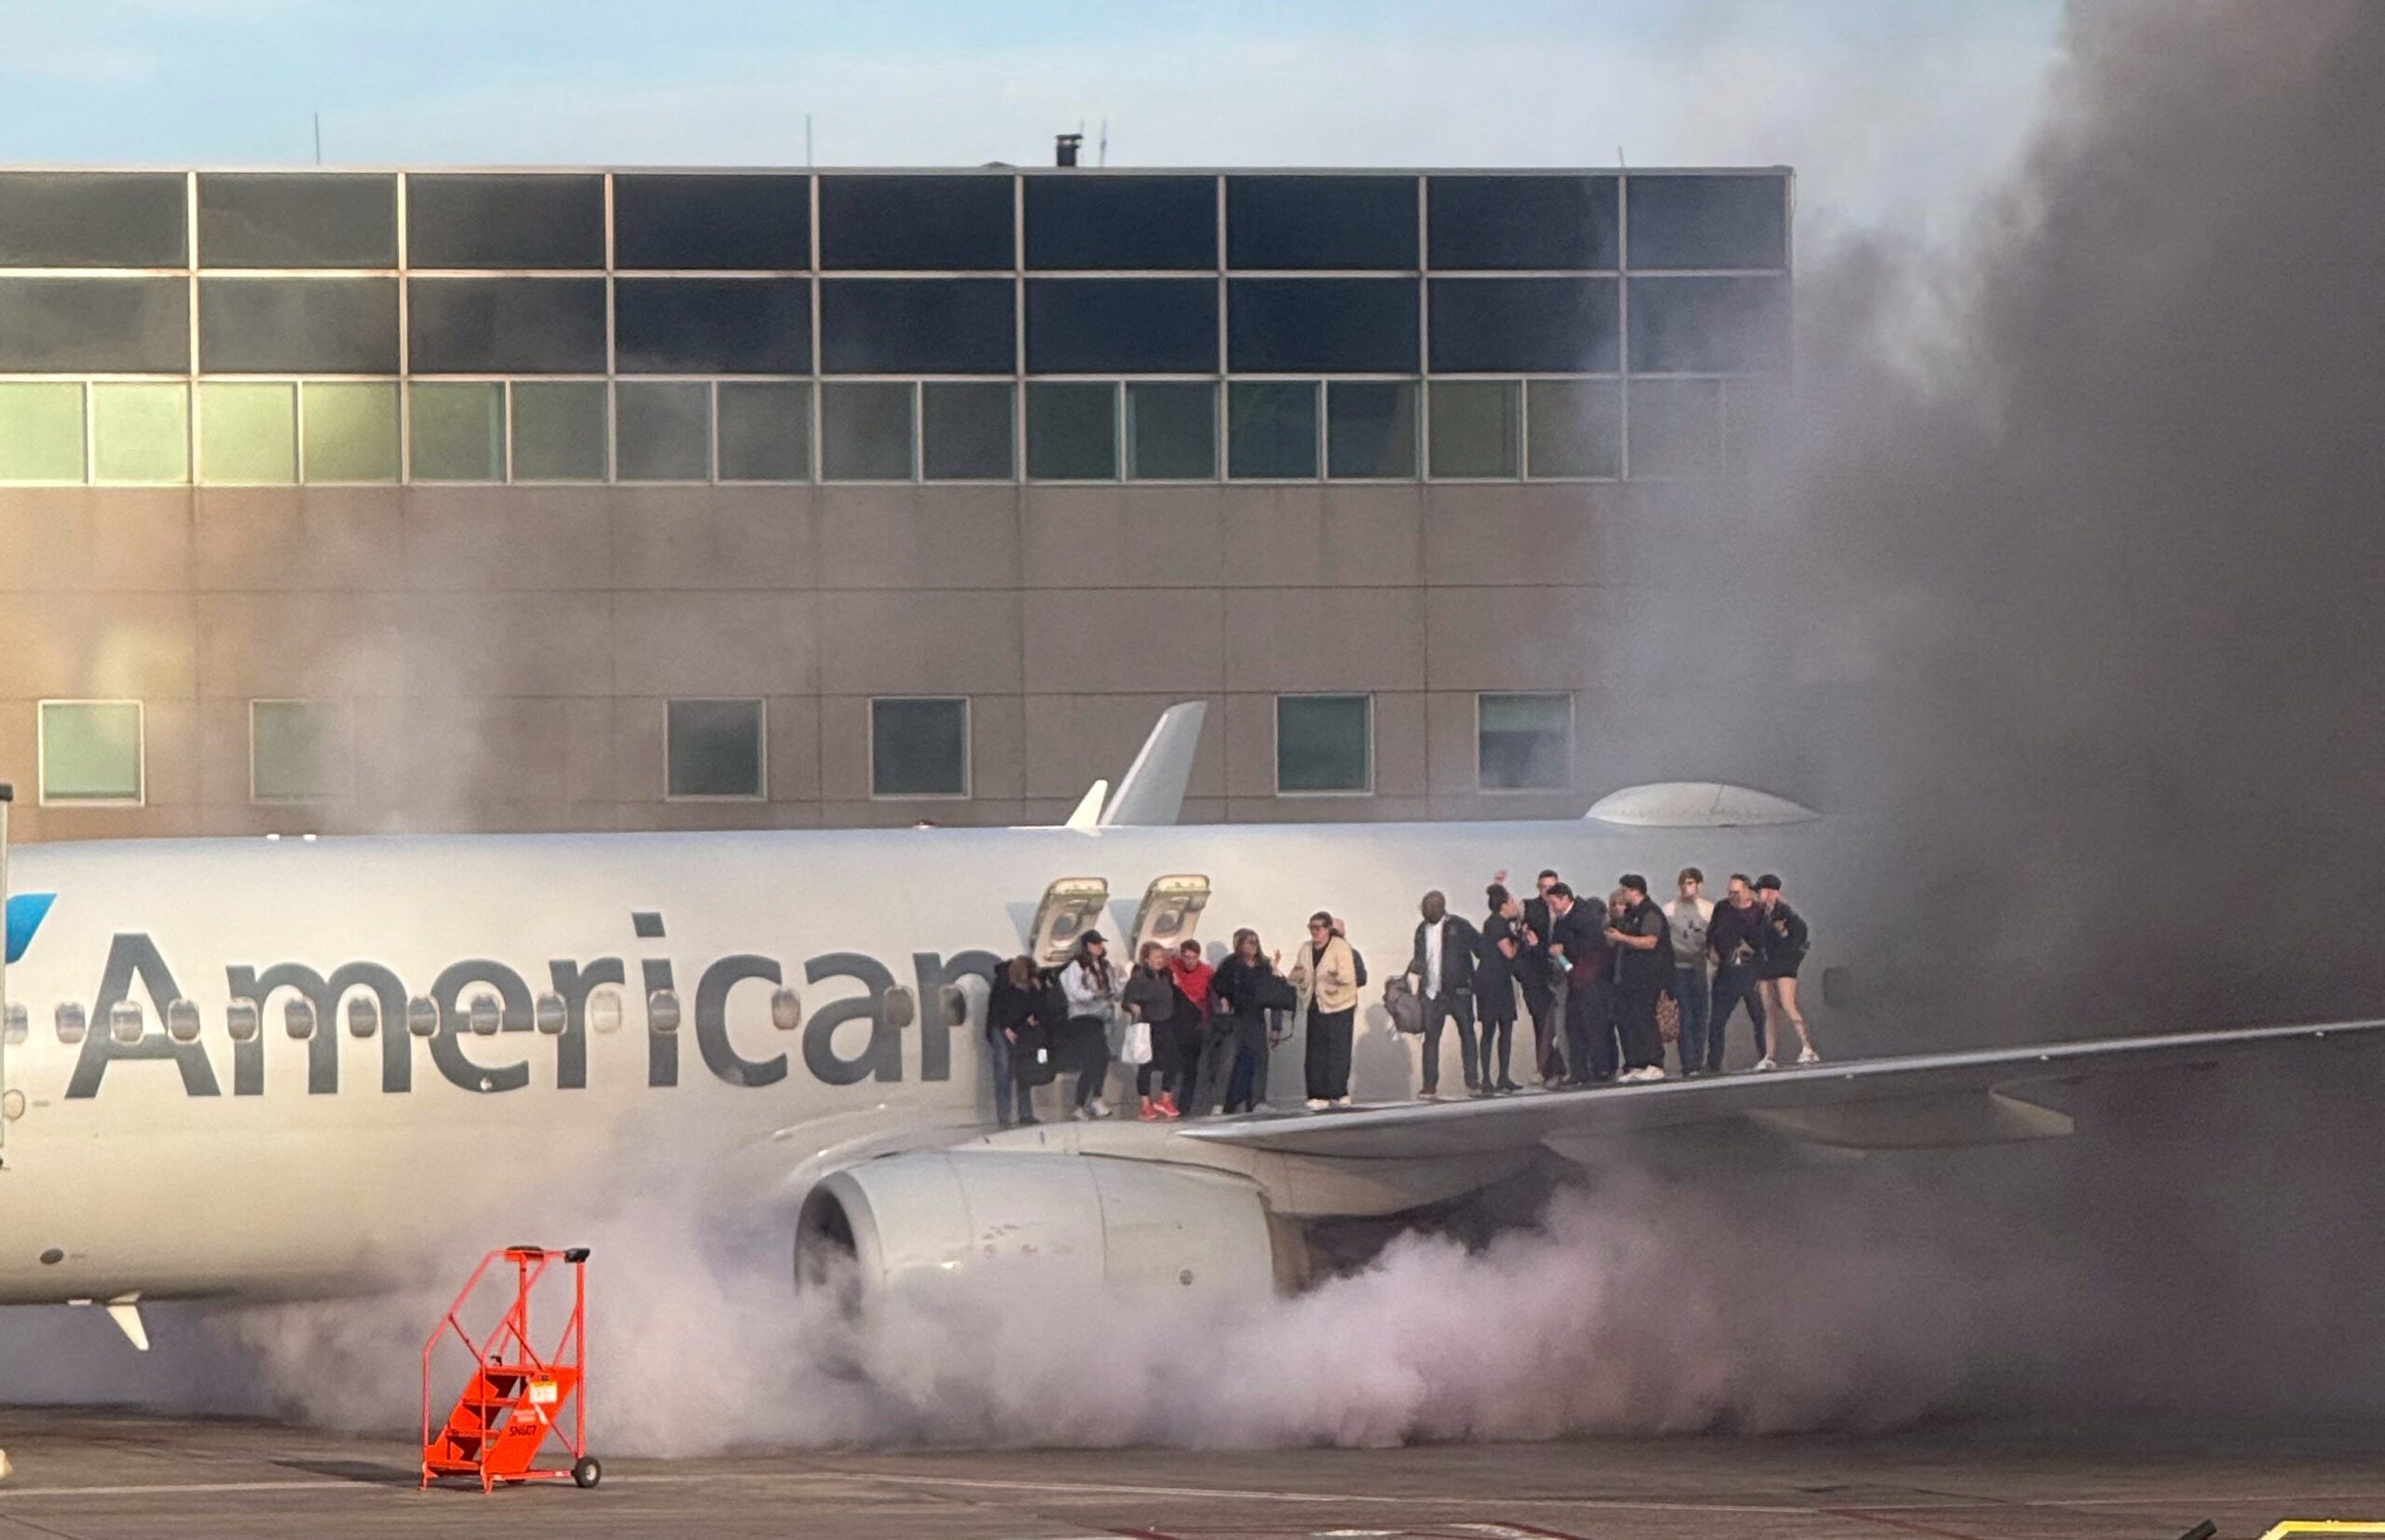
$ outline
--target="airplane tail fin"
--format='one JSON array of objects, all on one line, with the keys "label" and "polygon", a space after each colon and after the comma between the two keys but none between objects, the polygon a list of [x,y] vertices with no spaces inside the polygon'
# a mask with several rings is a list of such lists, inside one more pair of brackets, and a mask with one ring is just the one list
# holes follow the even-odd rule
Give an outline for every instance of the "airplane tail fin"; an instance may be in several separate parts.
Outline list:
[{"label": "airplane tail fin", "polygon": [[1195,701],[1173,705],[1162,714],[1099,818],[1100,827],[1173,825],[1179,821],[1206,713],[1206,702]]},{"label": "airplane tail fin", "polygon": [[1078,832],[1089,832],[1097,828],[1109,790],[1109,781],[1105,778],[1094,781],[1062,826]]}]

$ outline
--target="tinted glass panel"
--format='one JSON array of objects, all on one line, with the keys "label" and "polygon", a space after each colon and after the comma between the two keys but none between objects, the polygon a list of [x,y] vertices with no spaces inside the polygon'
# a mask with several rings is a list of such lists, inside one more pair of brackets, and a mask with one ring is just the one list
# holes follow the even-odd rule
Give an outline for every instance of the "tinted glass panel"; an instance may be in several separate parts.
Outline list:
[{"label": "tinted glass panel", "polygon": [[702,482],[709,479],[712,433],[710,386],[700,382],[656,384],[620,383],[616,387],[616,476],[622,482]]},{"label": "tinted glass panel", "polygon": [[1784,437],[1790,427],[1788,387],[1780,377],[1738,377],[1724,382],[1725,469],[1734,473],[1744,473],[1755,469],[1759,460],[1782,451]]},{"label": "tinted glass panel", "polygon": [[1634,268],[1726,268],[1786,266],[1788,246],[1787,178],[1778,176],[1675,175],[1632,177],[1628,184],[1629,262]]},{"label": "tinted glass panel", "polygon": [[718,475],[722,481],[801,482],[809,479],[811,471],[811,386],[799,383],[723,382],[716,389]]},{"label": "tinted glass panel", "polygon": [[1277,791],[1282,792],[1366,792],[1371,788],[1370,696],[1280,696],[1277,701]]},{"label": "tinted glass panel", "polygon": [[84,387],[76,382],[11,383],[0,381],[0,483],[81,483],[84,479]]},{"label": "tinted glass panel", "polygon": [[188,290],[184,279],[73,279],[0,278],[0,371],[126,373],[185,373],[188,368]]},{"label": "tinted glass panel", "polygon": [[1633,479],[1711,474],[1720,469],[1723,450],[1721,382],[1713,380],[1633,381],[1629,397],[1629,470]]},{"label": "tinted glass panel", "polygon": [[810,284],[800,279],[620,279],[615,284],[617,370],[624,374],[810,374]]},{"label": "tinted glass panel", "polygon": [[1611,372],[1618,368],[1617,282],[1609,279],[1435,279],[1430,283],[1432,369],[1443,372]]},{"label": "tinted glass panel", "polygon": [[1335,382],[1328,384],[1328,474],[1336,478],[1413,478],[1417,473],[1417,386],[1405,382]]},{"label": "tinted glass panel", "polygon": [[517,383],[511,387],[511,474],[516,482],[566,481],[603,481],[606,471],[606,386],[594,382],[549,383]]},{"label": "tinted glass panel", "polygon": [[393,374],[399,369],[397,281],[394,278],[310,279],[203,279],[199,284],[201,369],[212,373]]},{"label": "tinted glass panel", "polygon": [[1630,293],[1631,368],[1650,372],[1716,372],[1784,368],[1791,355],[1788,280],[1772,278],[1697,278],[1633,279]]},{"label": "tinted glass panel", "polygon": [[394,382],[307,382],[302,388],[303,475],[307,482],[395,483],[400,472],[398,388]]},{"label": "tinted glass panel", "polygon": [[1613,381],[1536,380],[1527,382],[1528,471],[1533,477],[1611,478],[1621,475],[1622,416],[1620,383]]},{"label": "tinted glass panel", "polygon": [[1229,264],[1235,268],[1414,268],[1417,265],[1417,183],[1412,176],[1342,177],[1337,176],[1230,176],[1227,184]]},{"label": "tinted glass panel", "polygon": [[910,270],[1009,269],[1014,264],[1013,181],[1007,173],[973,176],[830,176],[820,179],[821,263],[826,268]]},{"label": "tinted glass panel", "polygon": [[293,484],[297,479],[296,388],[289,383],[207,383],[198,387],[199,435],[199,479],[206,483],[243,484]]},{"label": "tinted glass panel", "polygon": [[1230,367],[1236,372],[1415,372],[1419,366],[1418,293],[1414,282],[1404,279],[1252,279],[1229,280]]},{"label": "tinted glass panel", "polygon": [[603,267],[604,264],[604,180],[596,175],[414,174],[407,177],[407,242],[410,266],[418,268]]},{"label": "tinted glass panel", "polygon": [[1031,279],[1027,286],[1028,320],[1027,366],[1029,373],[1214,373],[1217,369],[1217,293],[1214,279]]},{"label": "tinted glass panel", "polygon": [[136,802],[142,797],[142,715],[139,703],[125,702],[47,702],[40,704],[41,798],[45,801],[105,801]]},{"label": "tinted glass panel", "polygon": [[798,175],[616,175],[613,184],[614,261],[617,268],[739,269],[808,268],[810,265],[810,178]]},{"label": "tinted glass panel", "polygon": [[201,173],[198,179],[199,263],[210,267],[393,267],[397,259],[396,178],[388,175]]},{"label": "tinted glass panel", "polygon": [[871,703],[872,795],[877,797],[965,796],[968,792],[967,702],[961,699],[923,700],[876,699]]},{"label": "tinted glass panel", "polygon": [[964,384],[928,382],[921,387],[922,474],[927,480],[1010,479],[1014,477],[1012,387],[1006,383]]},{"label": "tinted glass panel", "polygon": [[1434,268],[1615,268],[1617,265],[1617,179],[1610,176],[1440,176],[1428,178],[1428,261]]},{"label": "tinted glass panel", "polygon": [[1318,473],[1317,391],[1315,382],[1233,382],[1228,387],[1230,475],[1235,478],[1313,478]]},{"label": "tinted glass panel", "polygon": [[1479,731],[1478,751],[1478,784],[1486,789],[1562,789],[1571,783],[1571,699],[1563,694],[1485,694],[1478,697]]},{"label": "tinted glass panel", "polygon": [[0,172],[0,266],[183,266],[185,261],[184,176],[168,173]]},{"label": "tinted glass panel", "polygon": [[913,386],[897,383],[827,383],[821,388],[821,453],[823,478],[834,481],[909,481],[913,474]]},{"label": "tinted glass panel", "polygon": [[408,281],[410,366],[415,373],[603,373],[606,366],[605,283],[598,279],[412,279]]},{"label": "tinted glass panel", "polygon": [[350,784],[351,745],[346,711],[334,702],[259,701],[252,702],[252,792],[256,801],[299,801],[323,799],[344,795]]},{"label": "tinted glass panel", "polygon": [[189,480],[188,387],[179,383],[95,382],[90,388],[95,478],[102,483],[173,484]]},{"label": "tinted glass panel", "polygon": [[1501,478],[1518,475],[1520,462],[1519,381],[1434,381],[1430,392],[1431,471],[1436,478]]},{"label": "tinted glass panel", "polygon": [[763,796],[763,706],[759,701],[673,700],[666,703],[667,795],[674,797],[729,797],[754,798]]},{"label": "tinted glass panel", "polygon": [[1205,480],[1216,477],[1217,388],[1207,382],[1129,382],[1125,387],[1128,457],[1127,476],[1134,480]]},{"label": "tinted glass panel", "polygon": [[1026,262],[1029,268],[1121,269],[1214,268],[1217,265],[1216,183],[1208,176],[1085,176],[1056,173],[1025,178]]},{"label": "tinted glass panel", "polygon": [[410,478],[418,481],[502,482],[505,471],[505,436],[504,387],[497,382],[456,382],[409,385]]},{"label": "tinted glass panel", "polygon": [[1035,382],[1028,385],[1028,419],[1029,473],[1032,478],[1054,480],[1109,480],[1117,478],[1116,429],[1117,387],[1110,383]]},{"label": "tinted glass panel", "polygon": [[852,279],[824,281],[821,286],[822,369],[827,373],[894,374],[914,373],[1010,373],[1015,369],[1014,285],[1007,279]]}]

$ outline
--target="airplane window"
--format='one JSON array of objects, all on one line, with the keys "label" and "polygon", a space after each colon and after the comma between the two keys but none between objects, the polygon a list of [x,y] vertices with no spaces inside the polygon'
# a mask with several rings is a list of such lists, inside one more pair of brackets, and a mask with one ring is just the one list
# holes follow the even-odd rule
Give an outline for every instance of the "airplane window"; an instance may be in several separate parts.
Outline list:
[{"label": "airplane window", "polygon": [[29,1035],[29,1014],[21,1003],[11,1002],[6,1007],[4,1034],[6,1043],[12,1044],[23,1043]]},{"label": "airplane window", "polygon": [[770,998],[770,1015],[773,1027],[782,1030],[795,1030],[800,1027],[802,1016],[800,1003],[797,991],[790,988],[782,987],[774,990]]},{"label": "airplane window", "polygon": [[436,1034],[440,1026],[440,1011],[436,1002],[428,997],[417,995],[408,1001],[406,1008],[406,1023],[408,1031],[416,1037],[429,1037]]},{"label": "airplane window", "polygon": [[467,1011],[467,1020],[470,1030],[477,1035],[494,1035],[501,1029],[500,1005],[496,996],[485,991],[474,996],[470,1002]]},{"label": "airplane window", "polygon": [[346,1005],[347,1027],[353,1037],[367,1038],[374,1035],[378,1026],[378,1005],[375,998],[368,994],[358,994],[350,997]]},{"label": "airplane window", "polygon": [[85,1038],[87,1028],[86,1012],[78,1002],[62,1002],[56,1009],[55,1016],[57,1035],[61,1043],[72,1044],[81,1043]]},{"label": "airplane window", "polygon": [[117,1043],[129,1045],[139,1043],[145,1032],[145,1023],[143,1009],[137,1002],[129,1000],[116,1002],[109,1012],[110,1033]]},{"label": "airplane window", "polygon": [[649,1026],[653,1031],[666,1033],[676,1031],[680,1024],[680,1007],[678,998],[673,990],[663,989],[651,992],[647,1002]]},{"label": "airplane window", "polygon": [[967,1023],[968,1008],[965,993],[956,985],[947,984],[939,988],[938,997],[946,1024],[954,1027],[963,1026]]},{"label": "airplane window", "polygon": [[198,1007],[190,1000],[178,998],[167,1006],[165,1019],[168,1033],[174,1041],[185,1043],[195,1042],[201,1033],[201,1018]]},{"label": "airplane window", "polygon": [[617,1031],[622,1024],[623,1003],[619,991],[607,988],[596,991],[590,999],[588,1010],[590,1024],[596,1032],[606,1033]]},{"label": "airplane window", "polygon": [[303,1041],[312,1038],[317,1026],[316,1012],[311,1002],[305,999],[293,999],[285,1004],[284,1016],[286,1031],[292,1039]]},{"label": "airplane window", "polygon": [[916,1002],[911,990],[899,987],[886,990],[883,1000],[884,1018],[890,1026],[898,1029],[910,1027],[917,1017]]},{"label": "airplane window", "polygon": [[567,1025],[567,1009],[560,995],[551,992],[542,992],[537,996],[534,1005],[536,1029],[540,1032],[549,1035],[560,1035]]},{"label": "airplane window", "polygon": [[226,1028],[231,1038],[237,1042],[246,1042],[257,1038],[260,1029],[259,1011],[254,1002],[246,1000],[235,1000],[226,1006]]}]

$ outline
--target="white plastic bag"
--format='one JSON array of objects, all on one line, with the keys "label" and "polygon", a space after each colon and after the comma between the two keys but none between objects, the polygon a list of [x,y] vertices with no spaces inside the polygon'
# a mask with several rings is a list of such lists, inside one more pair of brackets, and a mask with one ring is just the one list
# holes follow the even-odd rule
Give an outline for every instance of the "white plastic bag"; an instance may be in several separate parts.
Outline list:
[{"label": "white plastic bag", "polygon": [[1127,1024],[1124,1032],[1119,1056],[1120,1062],[1130,1067],[1139,1067],[1149,1063],[1152,1056],[1152,1030],[1148,1023],[1137,1020]]}]

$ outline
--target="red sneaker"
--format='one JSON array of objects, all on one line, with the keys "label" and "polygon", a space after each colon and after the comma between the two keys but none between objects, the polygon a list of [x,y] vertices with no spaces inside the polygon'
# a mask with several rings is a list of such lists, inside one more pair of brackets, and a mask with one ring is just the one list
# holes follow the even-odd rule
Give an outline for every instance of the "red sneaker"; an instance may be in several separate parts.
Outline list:
[{"label": "red sneaker", "polygon": [[1155,1100],[1155,1105],[1162,1118],[1168,1120],[1177,1120],[1181,1118],[1181,1111],[1171,1093],[1164,1093]]},{"label": "red sneaker", "polygon": [[1163,1115],[1156,1108],[1152,1099],[1149,1097],[1142,1097],[1138,1121],[1160,1121]]}]

